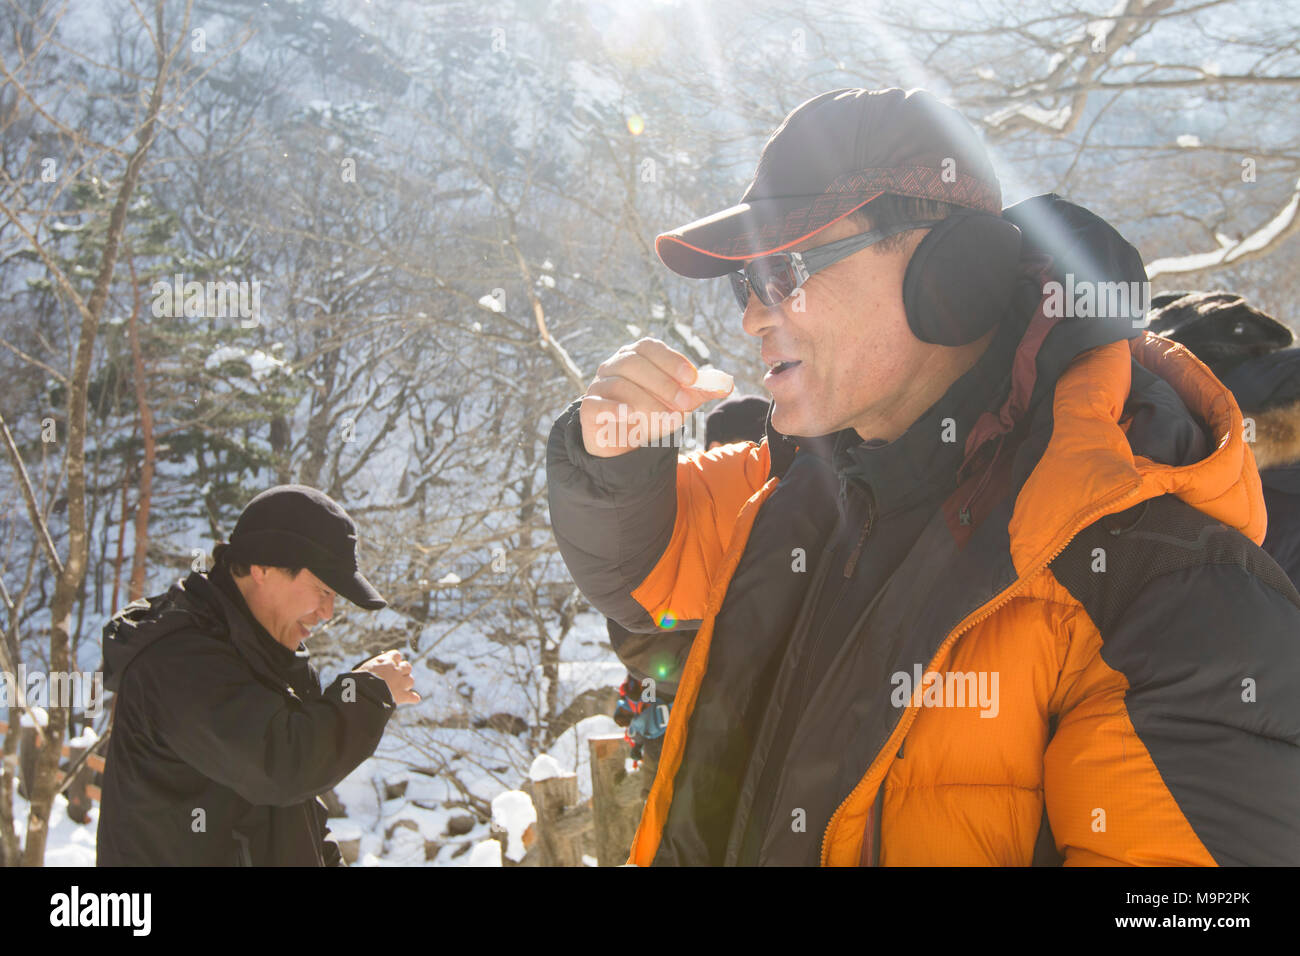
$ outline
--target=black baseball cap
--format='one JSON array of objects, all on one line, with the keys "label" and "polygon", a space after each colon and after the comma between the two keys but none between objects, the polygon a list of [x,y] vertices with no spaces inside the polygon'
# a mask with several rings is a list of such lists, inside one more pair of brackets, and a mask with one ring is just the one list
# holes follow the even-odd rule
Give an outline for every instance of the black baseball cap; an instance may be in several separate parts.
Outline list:
[{"label": "black baseball cap", "polygon": [[305,567],[337,593],[361,608],[374,611],[386,607],[387,603],[358,570],[356,560],[357,526],[340,505],[323,493],[307,486],[290,484],[273,487],[255,496],[242,511],[230,536],[227,555],[242,564],[281,567]]},{"label": "black baseball cap", "polygon": [[884,194],[939,200],[1000,216],[1002,192],[988,156],[975,131],[955,109],[945,105],[925,91],[846,89],[828,91],[804,102],[790,113],[765,144],[753,178],[738,204],[660,235],[655,250],[668,269],[690,278],[714,278],[735,270],[743,261],[790,248]]}]

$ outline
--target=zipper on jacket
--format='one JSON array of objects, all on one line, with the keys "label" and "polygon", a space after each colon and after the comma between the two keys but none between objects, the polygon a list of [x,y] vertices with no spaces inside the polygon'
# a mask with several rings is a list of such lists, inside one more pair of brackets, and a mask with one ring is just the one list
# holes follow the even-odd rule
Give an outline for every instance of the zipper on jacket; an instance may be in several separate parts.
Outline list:
[{"label": "zipper on jacket", "polygon": [[[752,774],[756,775],[754,786],[761,784],[763,771],[771,755],[772,738],[777,733],[774,728],[766,737],[762,731],[755,740],[741,785],[741,794],[737,801],[732,824],[724,852],[724,866],[735,866],[749,825],[754,799],[752,792],[748,798],[744,794]],[[792,628],[787,649],[798,645],[801,639],[811,636],[811,619],[813,610],[821,600],[834,563],[834,552],[827,550],[817,562],[804,604],[801,608]],[[792,677],[791,684],[798,680],[800,686],[798,702],[802,700],[806,690],[807,677],[806,673]],[[839,600],[838,592],[835,601]]]},{"label": "zipper on jacket", "polygon": [[[931,663],[951,648],[959,637],[992,616],[1013,599],[1031,577],[1039,573],[1061,554],[1074,538],[1094,521],[1111,512],[1113,506],[1132,496],[1141,486],[1140,478],[1131,490],[1115,497],[1112,501],[1091,510],[1081,524],[1076,522],[1075,528],[1046,559],[1031,565],[991,606],[987,606],[983,613],[959,629],[949,633],[937,649]],[[854,798],[862,788],[881,752],[887,751],[891,738],[901,730],[904,739],[919,709],[908,707],[911,714],[904,717],[881,749],[869,764],[864,776],[837,808],[823,832],[821,856],[822,866],[826,865],[830,835],[845,808]],[[879,786],[884,787],[883,776]]]},{"label": "zipper on jacket", "polygon": [[[810,677],[811,663],[820,644],[827,628],[833,620],[846,587],[844,582],[850,579],[859,557],[863,546],[873,526],[875,518],[875,497],[868,489],[867,494],[867,517],[854,548],[849,557],[840,583],[836,590],[835,596],[807,650],[807,658],[804,664],[799,695],[794,699],[796,715],[802,715],[807,694]],[[821,600],[820,590],[814,599],[814,603]],[[882,584],[877,596],[885,590]],[[846,483],[846,479],[842,479],[842,488]],[[874,599],[870,606],[875,607]]]},{"label": "zipper on jacket", "polygon": [[864,544],[872,529],[876,515],[875,496],[868,490],[867,518],[862,528],[856,544],[847,561],[843,574],[844,579],[851,578],[861,553]]},{"label": "zipper on jacket", "polygon": [[[836,589],[835,596],[807,651],[807,658],[803,666],[803,678],[800,683],[800,696],[794,698],[795,713],[803,715],[803,704],[807,699],[812,663],[818,649],[822,644],[822,639],[840,607],[840,598],[844,597],[845,582],[853,577],[853,568],[858,567],[858,558],[876,520],[876,496],[867,488],[867,518],[844,568],[844,577]],[[845,489],[848,484],[848,479],[840,479],[841,489]],[[881,585],[876,597],[884,592],[885,585]],[[823,600],[819,591],[814,601]],[[872,599],[870,607],[875,607],[875,600]]]},{"label": "zipper on jacket", "polygon": [[859,860],[859,866],[876,867],[880,866],[883,803],[884,781],[882,781],[869,812],[866,828],[866,834]]}]

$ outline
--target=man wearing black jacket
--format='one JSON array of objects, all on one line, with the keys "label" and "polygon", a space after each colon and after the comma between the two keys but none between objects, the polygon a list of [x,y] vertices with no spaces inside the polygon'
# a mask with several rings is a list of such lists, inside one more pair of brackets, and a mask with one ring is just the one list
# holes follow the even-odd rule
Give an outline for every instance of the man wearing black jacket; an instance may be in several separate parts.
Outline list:
[{"label": "man wearing black jacket", "polygon": [[116,693],[114,723],[107,756],[97,843],[98,866],[344,865],[336,843],[326,839],[325,809],[316,796],[332,788],[374,752],[396,703],[416,702],[410,665],[394,650],[368,660],[323,690],[303,643],[316,623],[331,618],[336,593],[370,611],[387,604],[355,567],[356,525],[338,504],[314,488],[287,484],[257,495],[242,512],[228,543],[216,546],[212,571],[193,573],[162,595],[126,606],[104,629],[105,686]]}]

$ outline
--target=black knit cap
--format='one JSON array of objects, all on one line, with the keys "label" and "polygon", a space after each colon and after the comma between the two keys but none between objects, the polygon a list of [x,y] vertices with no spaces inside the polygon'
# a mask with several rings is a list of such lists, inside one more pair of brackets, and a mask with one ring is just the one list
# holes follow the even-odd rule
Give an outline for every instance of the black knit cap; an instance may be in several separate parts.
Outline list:
[{"label": "black knit cap", "polygon": [[318,490],[302,485],[280,485],[256,495],[242,511],[230,536],[227,555],[240,564],[280,567],[305,567],[328,586],[354,604],[368,610],[382,609],[388,604],[356,568],[356,525],[339,504]]}]

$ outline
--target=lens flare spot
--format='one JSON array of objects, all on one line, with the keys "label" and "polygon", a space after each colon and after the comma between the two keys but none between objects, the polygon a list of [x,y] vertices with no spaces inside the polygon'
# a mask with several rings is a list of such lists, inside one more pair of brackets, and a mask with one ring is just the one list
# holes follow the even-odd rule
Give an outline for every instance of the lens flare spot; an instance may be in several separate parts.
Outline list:
[{"label": "lens flare spot", "polygon": [[634,136],[640,135],[644,130],[645,124],[643,118],[637,114],[633,114],[627,118],[627,127],[630,133]]}]

